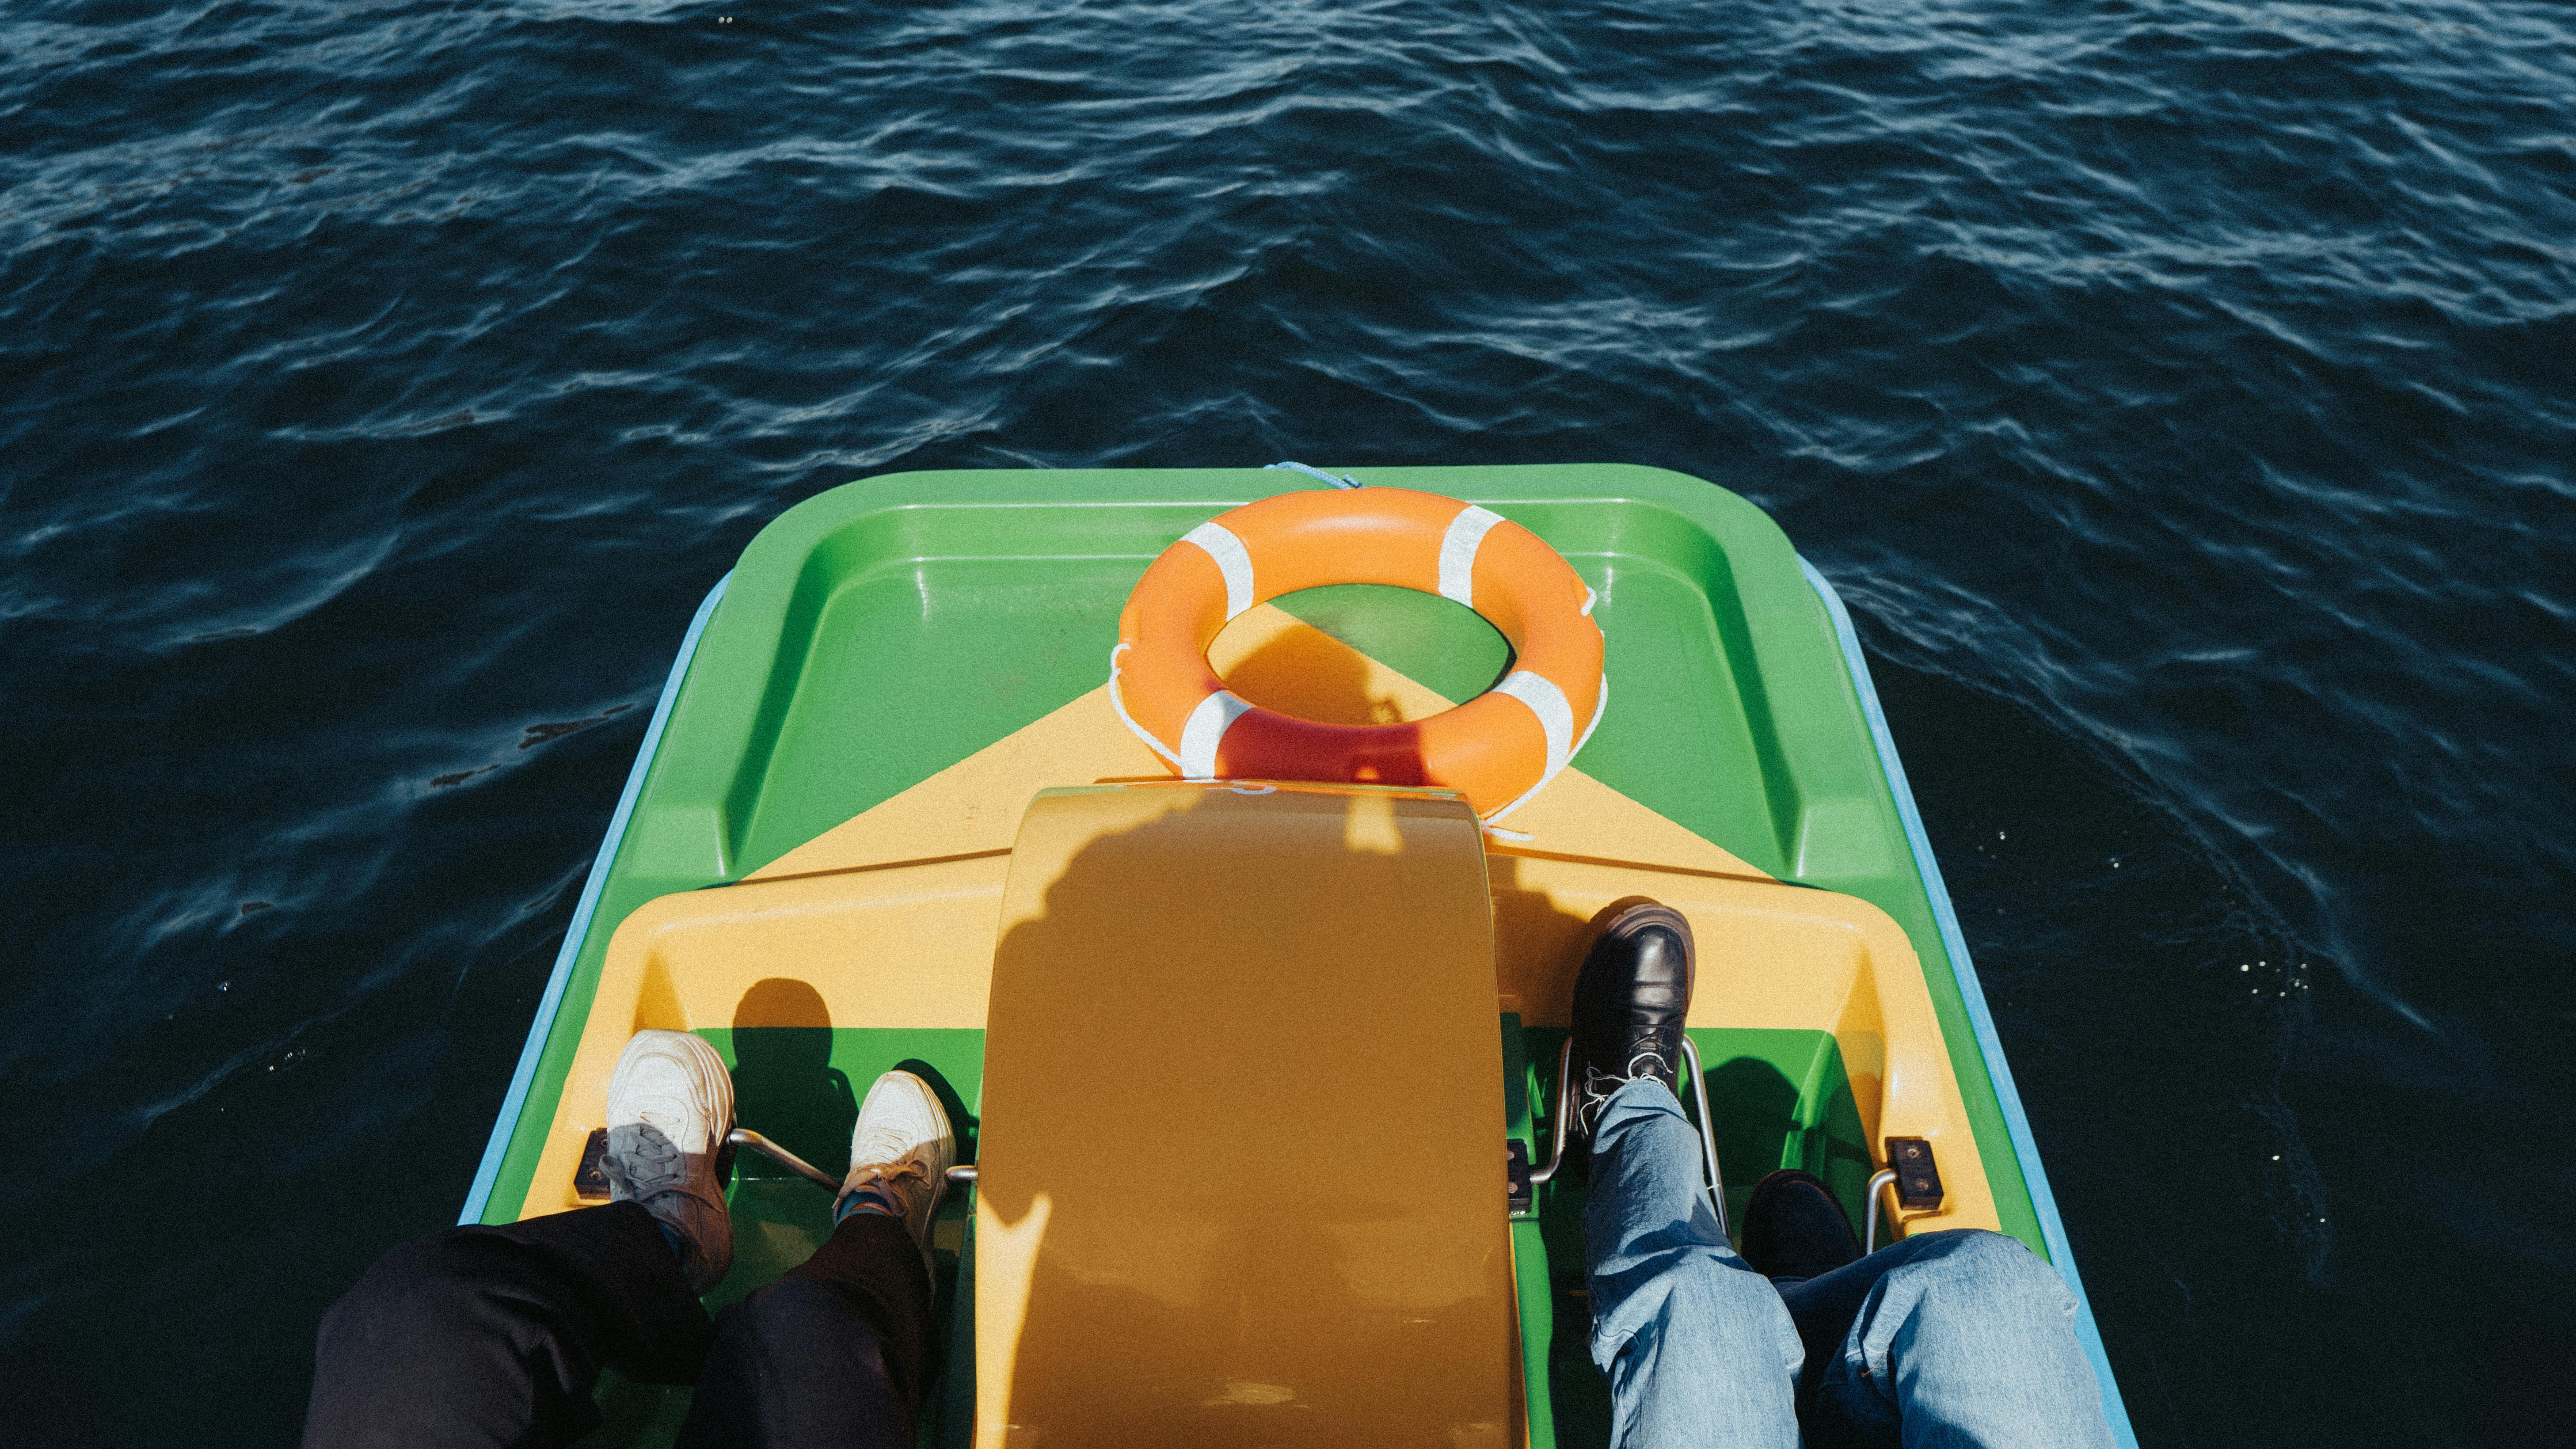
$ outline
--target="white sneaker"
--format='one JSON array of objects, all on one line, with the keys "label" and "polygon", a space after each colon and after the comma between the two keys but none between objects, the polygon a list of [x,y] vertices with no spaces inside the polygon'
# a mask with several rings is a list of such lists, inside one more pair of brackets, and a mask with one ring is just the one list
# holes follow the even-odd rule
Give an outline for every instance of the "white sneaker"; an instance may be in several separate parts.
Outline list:
[{"label": "white sneaker", "polygon": [[717,1052],[706,1040],[686,1032],[644,1029],[631,1039],[615,1067],[608,1092],[608,1144],[602,1160],[612,1202],[635,1201],[682,1240],[683,1270],[693,1294],[712,1291],[728,1272],[734,1252],[729,1217],[715,1163],[733,1124],[733,1083]]},{"label": "white sneaker", "polygon": [[871,1086],[853,1130],[850,1171],[835,1202],[834,1221],[836,1225],[852,1208],[853,1199],[902,1219],[920,1249],[926,1271],[930,1266],[929,1230],[956,1152],[955,1132],[936,1094],[923,1079],[905,1071],[888,1071]]}]

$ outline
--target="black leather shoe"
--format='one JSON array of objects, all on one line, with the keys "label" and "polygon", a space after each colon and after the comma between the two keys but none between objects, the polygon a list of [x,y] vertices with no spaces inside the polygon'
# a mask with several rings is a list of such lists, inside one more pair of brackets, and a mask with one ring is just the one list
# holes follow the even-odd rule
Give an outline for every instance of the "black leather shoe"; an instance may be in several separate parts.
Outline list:
[{"label": "black leather shoe", "polygon": [[1766,1278],[1802,1280],[1819,1276],[1861,1259],[1862,1247],[1843,1208],[1820,1179],[1808,1172],[1784,1169],[1770,1173],[1756,1184],[1745,1209],[1740,1251],[1747,1263]]},{"label": "black leather shoe", "polygon": [[1577,1086],[1577,1115],[1570,1131],[1569,1151],[1579,1144],[1586,1159],[1602,1108],[1622,1084],[1649,1076],[1677,1089],[1683,1031],[1694,983],[1694,951],[1689,924],[1676,910],[1654,902],[1639,902],[1614,911],[1591,948],[1576,983],[1572,1008],[1572,1054],[1568,1070]]}]

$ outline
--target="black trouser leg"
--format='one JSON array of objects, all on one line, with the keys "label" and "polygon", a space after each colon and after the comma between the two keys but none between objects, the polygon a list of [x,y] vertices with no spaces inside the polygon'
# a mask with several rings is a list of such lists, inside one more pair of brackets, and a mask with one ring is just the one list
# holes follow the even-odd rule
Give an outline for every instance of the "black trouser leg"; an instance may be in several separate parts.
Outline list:
[{"label": "black trouser leg", "polygon": [[597,1425],[594,1382],[604,1366],[642,1382],[683,1383],[696,1377],[711,1337],[708,1318],[682,1278],[679,1260],[648,1213],[629,1202],[489,1227],[452,1228],[386,1253],[326,1314],[317,1340],[316,1379],[303,1440],[308,1449],[403,1449],[413,1446],[548,1446],[568,1444]]},{"label": "black trouser leg", "polygon": [[853,1213],[805,1264],[718,1315],[715,1339],[678,1442],[682,1449],[740,1446],[775,1449],[906,1449],[914,1443],[919,1410],[932,1370],[931,1286],[919,1252],[901,1220],[870,1213]]}]

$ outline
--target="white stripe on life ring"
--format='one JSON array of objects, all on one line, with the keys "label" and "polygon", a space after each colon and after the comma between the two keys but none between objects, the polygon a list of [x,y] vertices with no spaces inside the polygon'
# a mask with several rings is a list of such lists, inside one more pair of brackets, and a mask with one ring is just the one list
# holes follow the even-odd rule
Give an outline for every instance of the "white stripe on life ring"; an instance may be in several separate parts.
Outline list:
[{"label": "white stripe on life ring", "polygon": [[1606,671],[1599,683],[1595,710],[1581,737],[1576,741],[1572,754],[1579,754],[1600,723],[1606,711],[1607,695]]},{"label": "white stripe on life ring", "polygon": [[[1513,801],[1483,817],[1487,829],[1499,836],[1527,841],[1530,837],[1521,832],[1496,829],[1495,824],[1525,804],[1550,782],[1557,771],[1551,768],[1541,779]],[[1606,674],[1601,681],[1595,711],[1581,738],[1576,741],[1571,753],[1578,753],[1598,726],[1606,710],[1607,684]],[[1570,718],[1570,705],[1566,710]]]},{"label": "white stripe on life ring", "polygon": [[1179,747],[1179,769],[1185,779],[1206,780],[1216,778],[1217,753],[1222,740],[1235,721],[1254,706],[1228,691],[1218,690],[1202,699],[1186,720]]},{"label": "white stripe on life ring", "polygon": [[1575,725],[1570,704],[1558,686],[1543,676],[1527,670],[1516,670],[1495,686],[1492,692],[1513,697],[1532,710],[1545,732],[1547,758],[1542,783],[1560,771],[1571,756],[1574,743]]},{"label": "white stripe on life ring", "polygon": [[1206,522],[1192,529],[1180,540],[1200,547],[1219,567],[1227,588],[1227,620],[1231,621],[1251,607],[1254,600],[1254,569],[1248,550],[1238,536],[1218,523]]},{"label": "white stripe on life ring", "polygon": [[1470,608],[1474,607],[1473,590],[1473,567],[1478,552],[1488,532],[1504,520],[1500,515],[1480,506],[1468,505],[1450,521],[1443,538],[1438,567],[1439,591],[1442,595]]},{"label": "white stripe on life ring", "polygon": [[1136,721],[1124,705],[1120,684],[1122,675],[1118,661],[1121,654],[1135,646],[1130,642],[1122,642],[1113,647],[1110,659],[1110,674],[1108,688],[1110,702],[1119,720],[1158,756],[1177,769],[1180,763],[1179,756]]}]

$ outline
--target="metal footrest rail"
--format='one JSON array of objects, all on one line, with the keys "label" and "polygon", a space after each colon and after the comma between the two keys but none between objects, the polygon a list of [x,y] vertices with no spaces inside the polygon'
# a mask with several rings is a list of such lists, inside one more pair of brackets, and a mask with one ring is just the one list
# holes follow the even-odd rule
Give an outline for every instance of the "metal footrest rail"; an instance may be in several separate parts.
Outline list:
[{"label": "metal footrest rail", "polygon": [[[1704,1180],[1721,1234],[1730,1233],[1723,1182],[1714,1140],[1714,1119],[1701,1060],[1695,1044],[1685,1035],[1682,1040],[1682,1053],[1697,1110],[1696,1134],[1700,1144]],[[1560,1049],[1549,1160],[1531,1170],[1528,1177],[1533,1186],[1551,1181],[1565,1164],[1568,1136],[1578,1094],[1577,1086],[1570,1077],[1572,1043],[1570,1034]]]},{"label": "metal footrest rail", "polygon": [[[726,1139],[731,1145],[759,1152],[813,1183],[838,1193],[843,1183],[758,1133],[749,1129],[734,1128]],[[977,1179],[977,1168],[972,1164],[959,1164],[946,1169],[945,1180],[952,1184],[973,1184]]]}]

